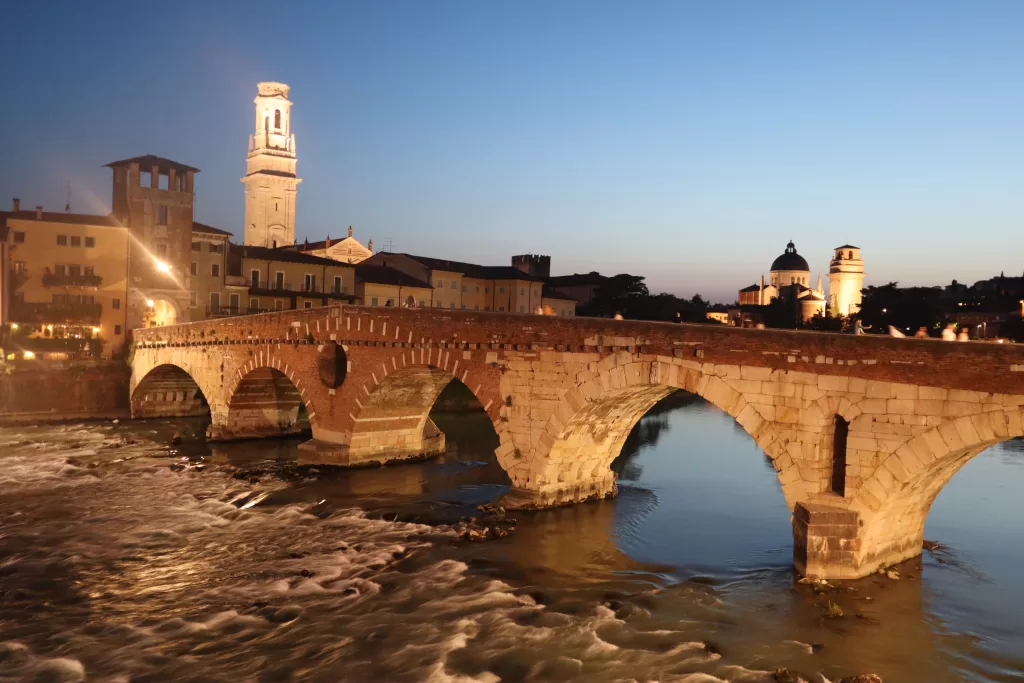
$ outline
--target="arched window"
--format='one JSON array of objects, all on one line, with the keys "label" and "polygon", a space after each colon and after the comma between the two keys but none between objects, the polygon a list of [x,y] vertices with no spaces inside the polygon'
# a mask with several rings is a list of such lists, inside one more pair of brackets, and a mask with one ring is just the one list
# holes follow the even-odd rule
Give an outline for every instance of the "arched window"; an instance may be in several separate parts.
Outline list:
[{"label": "arched window", "polygon": [[275,110],[274,121],[276,130],[280,130],[281,126],[281,114],[280,110]]},{"label": "arched window", "polygon": [[848,256],[847,258],[851,260],[853,259],[853,252],[851,251],[848,252]]}]

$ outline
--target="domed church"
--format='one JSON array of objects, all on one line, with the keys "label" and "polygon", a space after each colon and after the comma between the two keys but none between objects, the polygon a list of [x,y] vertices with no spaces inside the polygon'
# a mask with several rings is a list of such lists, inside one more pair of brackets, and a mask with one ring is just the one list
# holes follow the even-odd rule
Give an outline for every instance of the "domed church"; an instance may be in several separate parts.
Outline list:
[{"label": "domed church", "polygon": [[762,274],[760,282],[739,291],[739,302],[741,306],[745,305],[766,306],[774,299],[782,296],[795,298],[799,305],[801,318],[806,322],[816,315],[824,315],[826,301],[820,274],[815,289],[810,288],[811,273],[807,261],[797,253],[794,243],[790,240],[784,252],[772,262],[767,285]]}]

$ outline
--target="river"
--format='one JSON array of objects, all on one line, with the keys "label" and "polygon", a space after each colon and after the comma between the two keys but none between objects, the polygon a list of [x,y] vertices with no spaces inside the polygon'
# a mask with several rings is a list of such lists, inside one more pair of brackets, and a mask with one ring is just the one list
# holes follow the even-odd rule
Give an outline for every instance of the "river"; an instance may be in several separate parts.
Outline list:
[{"label": "river", "polygon": [[[449,453],[429,462],[351,471],[295,466],[297,440],[205,444],[201,419],[3,428],[0,442],[0,680],[91,681],[617,681],[770,682],[780,666],[830,680],[873,671],[887,682],[1024,681],[1024,443],[1006,442],[976,457],[942,490],[927,521],[926,536],[946,546],[901,566],[899,581],[879,575],[820,593],[793,580],[789,514],[774,472],[752,440],[726,415],[692,395],[678,394],[657,405],[636,427],[615,467],[620,474],[619,498],[550,511],[515,514],[515,531],[505,538],[478,543],[459,540],[460,521],[505,492],[508,482],[493,456],[495,434],[483,415],[435,414],[435,421],[448,435]],[[825,616],[830,601],[844,616]]]}]

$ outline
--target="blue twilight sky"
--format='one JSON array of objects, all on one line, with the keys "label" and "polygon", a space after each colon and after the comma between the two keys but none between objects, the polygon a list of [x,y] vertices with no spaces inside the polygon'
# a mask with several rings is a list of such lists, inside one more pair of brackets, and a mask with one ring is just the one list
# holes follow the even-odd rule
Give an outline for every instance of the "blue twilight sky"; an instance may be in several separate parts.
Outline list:
[{"label": "blue twilight sky", "polygon": [[7,86],[0,191],[28,206],[63,207],[70,182],[73,210],[107,212],[110,199],[109,161],[150,152],[197,166],[197,220],[242,233],[244,161],[257,81],[278,80],[291,85],[299,164],[298,237],[341,236],[351,223],[359,239],[397,250],[495,264],[523,251],[551,254],[554,273],[626,271],[646,275],[652,289],[732,301],[738,288],[754,282],[792,237],[815,271],[826,272],[831,248],[850,241],[863,248],[870,283],[936,284],[1024,272],[1024,1],[819,2],[770,1],[576,2],[387,2],[47,2],[8,3],[0,75]]}]

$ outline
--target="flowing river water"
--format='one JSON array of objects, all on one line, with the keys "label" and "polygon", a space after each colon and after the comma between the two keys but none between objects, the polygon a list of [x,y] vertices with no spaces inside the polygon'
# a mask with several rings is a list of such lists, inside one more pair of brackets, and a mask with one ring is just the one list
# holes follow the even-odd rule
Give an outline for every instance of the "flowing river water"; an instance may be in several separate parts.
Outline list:
[{"label": "flowing river water", "polygon": [[[901,566],[899,581],[880,575],[820,591],[794,581],[789,513],[770,463],[732,419],[695,397],[678,394],[661,403],[637,425],[616,465],[621,491],[618,499],[535,513],[517,513],[514,534],[479,544],[459,539],[459,521],[507,491],[507,480],[493,457],[494,431],[482,415],[436,414],[435,421],[449,436],[449,453],[429,462],[347,471],[295,466],[297,440],[209,444],[188,435],[204,431],[200,420],[70,424],[0,429],[0,680],[77,681],[614,681],[756,682],[774,680],[772,672],[783,666],[820,682],[872,671],[888,682],[1024,681],[1024,443],[1009,441],[978,456],[940,493],[927,522],[926,536],[946,546]],[[825,615],[830,602],[842,609],[843,617]],[[186,434],[178,445],[168,445],[175,433]]]}]

